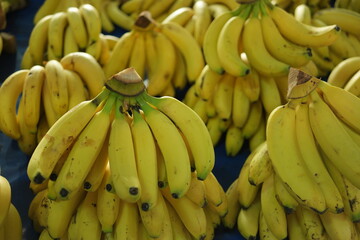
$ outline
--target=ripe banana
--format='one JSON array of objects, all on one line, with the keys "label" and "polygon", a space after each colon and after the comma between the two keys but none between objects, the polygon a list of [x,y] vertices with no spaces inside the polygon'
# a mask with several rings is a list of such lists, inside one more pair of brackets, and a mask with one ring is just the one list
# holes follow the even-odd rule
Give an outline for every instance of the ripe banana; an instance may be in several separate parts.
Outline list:
[{"label": "ripe banana", "polygon": [[73,34],[77,44],[80,50],[85,50],[88,45],[88,35],[86,27],[82,16],[80,12],[80,9],[75,7],[71,7],[67,9],[66,13],[69,26]]},{"label": "ripe banana", "polygon": [[63,43],[65,32],[65,30],[68,24],[67,17],[65,12],[58,12],[53,14],[49,23],[48,30],[48,47],[54,55],[53,57],[49,56],[48,55],[48,60],[59,60],[64,56],[63,53]]}]

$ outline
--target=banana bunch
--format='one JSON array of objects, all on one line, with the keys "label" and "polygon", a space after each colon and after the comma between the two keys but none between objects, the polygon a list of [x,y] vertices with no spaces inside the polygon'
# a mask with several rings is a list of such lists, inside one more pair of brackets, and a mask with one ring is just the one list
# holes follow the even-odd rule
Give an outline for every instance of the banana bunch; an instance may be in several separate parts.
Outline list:
[{"label": "banana bunch", "polygon": [[226,228],[231,229],[235,227],[245,239],[332,239],[336,240],[347,239],[359,239],[360,230],[358,220],[351,213],[348,194],[352,199],[359,193],[359,189],[355,190],[353,186],[346,183],[342,175],[337,169],[326,166],[330,173],[333,168],[336,174],[331,176],[344,198],[345,207],[342,211],[334,212],[329,209],[321,213],[315,211],[303,205],[303,202],[296,199],[286,183],[282,181],[271,162],[266,140],[245,160],[243,167],[240,171],[239,175],[225,192],[228,199],[228,209],[229,213],[222,219],[222,225]]},{"label": "banana bunch", "polygon": [[36,146],[45,134],[49,127],[53,125],[58,119],[70,109],[79,103],[94,97],[100,92],[104,85],[105,81],[105,77],[101,67],[92,55],[82,52],[75,52],[63,57],[60,61],[52,60],[46,62],[45,66],[35,65],[29,69],[18,70],[5,79],[0,88],[0,129],[4,134],[17,141],[21,151],[29,155],[33,152]]},{"label": "banana bunch", "polygon": [[[227,213],[227,203],[224,191],[212,172],[215,159],[214,150],[206,127],[197,114],[180,101],[172,97],[164,97],[158,98],[148,95],[143,81],[133,68],[127,68],[107,81],[102,91],[94,98],[80,103],[57,120],[37,146],[30,159],[27,170],[31,189],[38,194],[45,190],[40,200],[33,199],[34,211],[30,206],[29,213],[39,231],[46,227],[52,237],[59,238],[65,235],[64,231],[80,233],[81,226],[72,226],[80,221],[75,220],[68,224],[76,209],[77,213],[74,218],[78,218],[82,208],[81,199],[87,204],[99,207],[97,223],[93,230],[84,230],[81,234],[88,232],[98,237],[101,231],[114,233],[114,239],[123,239],[119,235],[133,232],[123,230],[129,220],[137,224],[140,217],[145,228],[155,236],[170,234],[169,221],[162,223],[165,218],[163,196],[173,206],[189,233],[197,239],[202,239],[207,231],[214,230],[215,224],[206,225],[205,209],[209,209],[218,219]],[[43,200],[52,205],[51,203],[68,204],[70,210],[65,212],[68,207],[59,207],[53,225],[58,226],[60,220],[63,230],[58,235],[50,231],[50,215],[52,207],[44,207]],[[66,220],[59,219],[59,211],[66,215]],[[89,198],[98,203],[92,205]],[[90,218],[90,214],[84,213],[84,217]],[[113,210],[119,207],[119,213]],[[127,204],[129,208],[123,209]],[[93,231],[98,231],[97,236]]]},{"label": "banana bunch", "polygon": [[226,152],[228,156],[234,156],[238,154],[246,140],[249,140],[249,145],[251,151],[265,139],[265,125],[267,117],[273,109],[282,104],[282,99],[275,78],[262,76],[253,70],[247,75],[243,77],[235,77],[227,73],[221,75],[212,70],[207,64],[193,86],[191,86],[184,97],[183,102],[189,106],[200,116],[207,126],[209,132],[215,147],[224,137]]},{"label": "banana bunch", "polygon": [[9,239],[14,240],[22,240],[22,221],[19,213],[17,209],[11,201],[11,186],[7,179],[4,176],[0,175],[0,203],[1,201],[0,208],[0,240],[7,240]]},{"label": "banana bunch", "polygon": [[197,179],[196,173],[192,173],[191,187],[186,195],[178,199],[172,197],[168,186],[156,189],[155,193],[157,198],[155,205],[150,210],[144,210],[140,201],[132,202],[121,200],[115,192],[111,182],[111,172],[108,165],[98,187],[89,191],[81,189],[71,198],[67,200],[57,200],[51,199],[51,187],[46,187],[38,192],[34,197],[29,208],[28,215],[31,220],[36,231],[40,233],[39,240],[52,239],[132,239],[148,239],[152,238],[167,239],[205,239],[213,239],[215,228],[219,226],[223,217],[227,214],[227,200],[225,192],[212,174],[204,181]]},{"label": "banana bunch", "polygon": [[327,81],[334,86],[340,87],[355,95],[356,96],[360,97],[360,56],[356,56],[358,57],[351,57],[346,59],[342,61],[337,65],[335,66],[329,75]]},{"label": "banana bunch", "polygon": [[[315,63],[319,71],[319,76],[325,77],[329,75],[333,68],[341,62],[342,60],[360,55],[360,40],[358,30],[352,23],[356,23],[356,18],[360,19],[360,14],[347,10],[337,9],[336,12],[342,12],[343,16],[329,16],[330,8],[322,9],[312,15],[310,7],[304,4],[300,4],[294,11],[294,16],[298,21],[302,23],[319,27],[324,27],[329,25],[335,23],[342,29],[336,41],[332,44],[328,46],[314,47],[313,49],[313,57],[312,59]],[[347,27],[344,23],[340,21],[347,23]]]},{"label": "banana bunch", "polygon": [[[57,12],[53,14],[45,16],[38,21],[32,30],[29,38],[28,45],[22,58],[21,67],[24,69],[29,68],[35,65],[43,65],[45,61],[54,60],[59,60],[66,55],[73,52],[85,52],[91,54],[102,66],[107,60],[107,55],[109,55],[109,48],[107,42],[101,32],[101,22],[99,14],[95,7],[89,4],[83,4],[78,7],[71,7],[64,11]],[[59,1],[62,2],[72,2],[70,1]]]},{"label": "banana bunch", "polygon": [[334,7],[337,8],[342,8],[347,9],[360,13],[360,5],[358,1],[354,0],[335,0],[334,3]]},{"label": "banana bunch", "polygon": [[[312,57],[311,48],[315,47],[331,45],[339,36],[340,28],[336,25],[331,25],[324,27],[316,27],[298,22],[293,16],[281,8],[272,4],[266,0],[259,0],[252,3],[242,4],[235,10],[223,14],[215,19],[209,27],[205,35],[203,49],[206,62],[212,70],[220,74],[226,72],[234,76],[244,76],[250,73],[250,67],[254,69],[262,75],[274,77],[287,75],[290,67],[300,67],[306,65]],[[244,60],[243,54],[249,63],[247,64]]]},{"label": "banana bunch", "polygon": [[136,68],[135,69],[142,79],[146,79],[147,91],[150,95],[175,96],[177,90],[181,90],[185,88],[189,82],[194,82],[200,73],[205,64],[201,48],[193,36],[182,26],[172,21],[160,23],[153,19],[149,12],[144,11],[136,20],[133,29],[120,37],[111,52],[108,62],[103,67],[104,72],[108,78],[114,74],[128,67]]}]

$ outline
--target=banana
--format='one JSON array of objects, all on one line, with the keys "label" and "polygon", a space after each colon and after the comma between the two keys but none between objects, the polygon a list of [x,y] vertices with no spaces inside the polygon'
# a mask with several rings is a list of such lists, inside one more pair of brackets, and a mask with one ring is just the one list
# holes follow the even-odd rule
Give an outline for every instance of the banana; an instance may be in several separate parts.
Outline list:
[{"label": "banana", "polygon": [[96,203],[97,209],[97,215],[101,225],[102,232],[107,233],[113,232],[113,227],[117,218],[119,213],[119,209],[121,202],[119,198],[116,193],[108,191],[106,186],[107,182],[107,178],[110,174],[110,168],[108,164],[105,173],[105,175],[97,191],[97,199]]},{"label": "banana", "polygon": [[349,78],[359,69],[360,59],[360,57],[352,57],[342,61],[342,62],[335,66],[329,75],[327,80],[331,85],[340,87],[344,87]]},{"label": "banana", "polygon": [[[190,240],[192,239],[191,235],[181,220],[179,216],[176,212],[175,210],[168,201],[165,201],[169,217],[173,234],[173,239],[176,240]],[[211,225],[207,223],[207,229],[208,227],[208,226],[213,229]],[[207,236],[209,236],[208,233]]]},{"label": "banana", "polygon": [[[273,20],[269,14],[262,8],[261,15],[260,23],[262,31],[263,38],[264,44],[269,53],[278,60],[289,65],[293,67],[299,67],[304,65],[310,61],[312,54],[311,49],[307,47],[297,45],[287,40],[282,36]],[[251,65],[251,58],[250,63]]]},{"label": "banana", "polygon": [[[67,28],[68,22],[67,17],[65,12],[56,12],[58,13],[54,13],[49,23],[48,30],[48,46],[54,54],[54,58],[55,60],[59,60],[60,59],[64,56],[63,47],[63,43],[65,32],[66,26]],[[49,60],[53,59],[53,58],[48,58]]]},{"label": "banana", "polygon": [[140,184],[142,188],[142,192],[140,198],[141,208],[144,212],[155,206],[157,201],[158,195],[157,184],[158,180],[157,175],[157,156],[156,147],[152,133],[150,128],[144,119],[140,112],[135,109],[132,111],[133,115],[133,120],[131,126],[131,130],[133,138],[137,168]]},{"label": "banana", "polygon": [[79,10],[86,27],[88,39],[87,46],[91,45],[96,42],[98,41],[102,28],[99,13],[93,5],[85,3],[85,4],[80,5]]},{"label": "banana", "polygon": [[251,106],[250,100],[245,93],[243,89],[242,81],[238,78],[235,79],[235,80],[233,92],[232,107],[231,114],[232,121],[234,125],[240,128],[242,128],[246,122],[247,119],[250,111],[250,104]]},{"label": "banana", "polygon": [[110,58],[111,53],[110,44],[109,42],[104,35],[105,34],[101,34],[100,36],[101,46],[100,55],[98,60],[101,66],[103,66],[107,63]]},{"label": "banana", "polygon": [[177,90],[184,90],[186,87],[188,83],[188,80],[186,76],[186,67],[185,62],[179,51],[176,51],[176,65],[177,67],[175,68],[172,80],[172,84],[176,91]]},{"label": "banana", "polygon": [[205,206],[207,202],[205,190],[205,186],[204,181],[197,179],[197,175],[195,170],[191,174],[191,181],[189,189],[186,194],[187,198],[188,198],[195,203],[200,207],[204,207]]},{"label": "banana", "polygon": [[20,129],[21,136],[17,141],[19,147],[21,151],[27,155],[31,155],[35,148],[36,148],[37,140],[36,130],[31,129],[26,125],[24,115],[24,102],[22,98],[21,97],[19,104],[17,114],[17,119]]},{"label": "banana", "polygon": [[132,203],[125,201],[124,201],[120,204],[118,217],[117,219],[114,226],[114,239],[137,239],[138,229],[139,214],[138,209],[136,203]]},{"label": "banana", "polygon": [[33,64],[36,65],[43,65],[43,61],[45,60],[45,55],[48,44],[48,36],[50,21],[52,20],[53,16],[54,15],[48,15],[39,20],[35,25],[30,34],[28,44],[29,54],[33,60]]},{"label": "banana", "polygon": [[107,171],[108,163],[108,133],[107,135],[102,146],[100,151],[94,163],[91,167],[91,168],[86,177],[83,184],[83,188],[87,191],[97,191],[104,177],[105,172]]},{"label": "banana", "polygon": [[25,123],[29,129],[35,133],[37,131],[37,127],[40,117],[41,95],[42,90],[43,82],[45,78],[45,71],[43,66],[36,65],[31,68],[24,81],[22,96],[24,107],[24,117]]},{"label": "banana", "polygon": [[85,194],[84,190],[80,189],[79,191],[75,193],[71,199],[65,201],[57,200],[51,201],[48,211],[47,226],[47,230],[49,234],[52,238],[60,238],[65,235],[67,231],[68,225],[79,204],[84,200]]},{"label": "banana", "polygon": [[177,199],[173,198],[169,188],[165,188],[161,190],[165,198],[171,205],[173,207],[183,223],[192,236],[196,239],[202,239],[205,237],[206,229],[206,216],[204,210],[198,206],[185,196]]},{"label": "banana", "polygon": [[[272,18],[278,28],[280,32],[285,38],[294,43],[302,46],[309,47],[315,47],[328,46],[335,42],[338,36],[339,36],[340,28],[338,25],[330,25],[323,27],[316,27],[302,23],[297,21],[293,15],[287,12],[283,9],[279,7],[272,5],[268,5],[269,14]],[[297,37],[301,35],[301,38]]]},{"label": "banana", "polygon": [[288,235],[289,239],[294,239],[305,240],[306,238],[306,237],[303,231],[295,213],[287,214],[287,215]]},{"label": "banana", "polygon": [[121,4],[121,10],[127,14],[129,15],[133,13],[139,14],[139,10],[140,10],[142,4],[142,0],[133,0],[131,1],[127,1]]},{"label": "banana", "polygon": [[243,237],[247,239],[251,239],[255,238],[258,234],[259,228],[259,217],[261,208],[261,204],[260,199],[258,196],[257,198],[247,209],[241,208],[238,215],[237,220],[237,228],[240,233]]},{"label": "banana", "polygon": [[329,239],[325,236],[326,232],[320,218],[319,214],[318,214],[313,211],[302,206],[300,206],[296,209],[295,213],[298,221],[302,229],[302,232],[304,232],[307,239],[315,238],[318,239]]},{"label": "banana", "polygon": [[[295,127],[295,110],[288,105],[282,105],[273,110],[268,119],[266,131],[268,150],[274,169],[279,176],[303,204],[320,213],[324,212],[326,209],[326,204],[324,196],[319,187],[311,176],[309,171],[306,166],[297,143]],[[301,177],[301,184],[299,184],[300,179]],[[295,179],[294,176],[298,176]]]},{"label": "banana", "polygon": [[287,225],[286,214],[284,208],[280,204],[276,197],[276,194],[274,180],[274,175],[272,174],[267,178],[265,179],[262,185],[261,190],[261,209],[269,230],[273,233],[276,238],[281,239],[285,239],[287,236]]},{"label": "banana", "polygon": [[204,46],[203,45],[204,36],[208,28],[212,21],[211,12],[210,14],[209,4],[208,4],[204,1],[195,1],[195,2],[192,7],[194,11],[195,26],[194,27],[194,38],[196,39],[200,46]]},{"label": "banana", "polygon": [[216,90],[215,90],[218,83],[222,77],[223,76],[219,74],[212,70],[211,69],[209,65],[208,64],[204,66],[204,67],[201,74],[200,74],[195,83],[195,87],[200,89],[199,90],[198,96],[206,101],[208,101],[213,98],[213,94],[214,94]]},{"label": "banana", "polygon": [[102,45],[100,35],[96,42],[94,42],[90,44],[86,47],[85,52],[91,55],[99,62],[100,62],[100,57],[102,49]]},{"label": "banana", "polygon": [[[349,179],[351,183],[358,187],[359,185],[357,176],[359,170],[355,164],[359,149],[358,145],[353,140],[343,127],[334,113],[319,95],[317,91],[314,91],[311,95],[311,101],[309,107],[309,116],[311,127],[317,142],[326,155],[335,166],[337,166],[340,171],[345,177]],[[331,134],[323,129],[327,129],[332,128]],[[341,142],[341,146],[337,144]]]},{"label": "banana", "polygon": [[169,38],[175,46],[181,53],[184,58],[186,65],[186,70],[188,79],[190,83],[194,82],[201,72],[201,71],[205,65],[204,58],[200,47],[193,36],[184,28],[176,23],[169,22],[167,23],[162,23],[159,28],[161,32]]},{"label": "banana", "polygon": [[[157,109],[155,109],[142,99],[138,101],[142,110],[143,110],[146,121],[149,125],[156,141],[157,141],[165,162],[167,179],[173,198],[180,198],[185,195],[190,185],[191,177],[190,170],[191,172],[189,154],[185,143],[175,124],[171,120],[172,118],[167,116],[167,114],[163,113]],[[173,153],[173,149],[170,145],[176,144],[178,148],[176,154]],[[159,109],[160,104],[155,104]],[[165,127],[167,130],[163,131]],[[176,155],[176,161],[174,158]]]},{"label": "banana", "polygon": [[316,15],[314,12],[313,18],[321,20],[327,24],[335,24],[339,26],[342,30],[342,31],[347,32],[353,34],[358,37],[360,37],[359,33],[360,29],[358,23],[360,23],[360,14],[357,12],[353,10],[341,8],[329,8],[321,10],[320,10],[316,12]]},{"label": "banana", "polygon": [[281,97],[279,90],[273,77],[267,77],[261,76],[260,79],[260,89],[261,87],[260,94],[260,98],[263,106],[266,113],[266,115],[268,115],[278,106],[282,104]]},{"label": "banana", "polygon": [[247,5],[242,5],[245,7],[240,7],[237,12],[237,14],[228,19],[223,26],[219,34],[217,41],[217,47],[216,45],[217,52],[221,65],[226,72],[234,76],[244,76],[249,74],[250,70],[248,65],[241,59],[240,54],[238,50],[238,44],[239,40],[243,34],[242,31],[244,27],[247,18],[252,8]]},{"label": "banana", "polygon": [[270,230],[268,226],[265,218],[263,212],[262,214],[262,209],[260,209],[259,218],[259,228],[258,232],[259,236],[262,236],[262,239],[276,240],[277,239],[273,233]]},{"label": "banana", "polygon": [[73,34],[77,44],[79,48],[79,50],[85,50],[88,45],[89,40],[88,39],[88,35],[85,23],[80,12],[80,9],[76,7],[71,7],[66,10],[67,19],[69,24],[69,28],[70,28]]},{"label": "banana", "polygon": [[3,225],[6,221],[6,219],[8,215],[9,210],[11,207],[11,198],[12,192],[10,182],[4,176],[0,175],[0,198],[2,203],[0,207],[0,225]]},{"label": "banana", "polygon": [[98,219],[97,214],[97,209],[96,205],[97,197],[97,192],[87,192],[87,193],[84,199],[80,204],[77,209],[76,216],[76,221],[78,225],[76,226],[77,230],[76,229],[79,239],[86,239],[93,240],[101,238],[101,225]]},{"label": "banana", "polygon": [[88,100],[88,98],[84,84],[83,80],[80,77],[76,72],[65,69],[65,73],[67,82],[68,92],[69,98],[68,109],[70,109],[80,103],[80,102]]},{"label": "banana", "polygon": [[71,27],[66,27],[64,35],[64,41],[63,46],[64,44],[63,54],[64,56],[70,53],[74,52],[78,52],[79,50],[78,46],[76,42],[76,40],[72,31],[70,28]]},{"label": "banana", "polygon": [[41,184],[46,179],[48,179],[59,158],[74,141],[92,117],[97,110],[98,105],[109,95],[109,91],[105,89],[96,98],[82,102],[63,115],[48,131],[38,144],[28,163],[27,172],[29,179],[37,184]]},{"label": "banana", "polygon": [[323,223],[324,228],[329,236],[331,236],[331,239],[337,240],[344,239],[355,239],[354,236],[355,232],[354,225],[351,221],[346,215],[345,213],[336,214],[329,211],[328,211],[323,214],[320,214],[320,218],[322,223]]},{"label": "banana", "polygon": [[[22,56],[20,65],[20,69],[29,69],[33,66],[35,65],[34,62],[33,57],[31,55],[29,46],[28,48],[27,46]],[[0,41],[2,41],[1,39]]]},{"label": "banana", "polygon": [[246,159],[242,167],[239,172],[237,183],[238,200],[240,204],[241,208],[247,208],[253,203],[255,198],[259,191],[260,187],[260,185],[256,185],[256,186],[252,185],[249,181],[249,170],[250,164],[252,160],[254,153],[250,153],[250,154]]},{"label": "banana", "polygon": [[237,80],[241,82],[243,91],[251,102],[253,102],[257,101],[260,97],[261,88],[260,81],[260,76],[258,72],[253,69],[252,69],[248,75],[242,77],[238,77]]},{"label": "banana", "polygon": [[329,210],[335,213],[342,212],[344,206],[342,200],[341,195],[334,182],[328,172],[323,162],[320,154],[317,148],[317,144],[313,135],[312,130],[309,119],[309,115],[308,104],[305,102],[296,106],[296,114],[295,121],[296,135],[299,148],[303,159],[307,167],[311,173],[323,193],[328,210]]},{"label": "banana", "polygon": [[[211,15],[213,18],[213,20],[219,16],[226,12],[229,12],[231,9],[227,6],[225,4],[219,3],[212,3],[214,4],[209,4],[209,8]],[[235,7],[234,9],[236,9]]]},{"label": "banana", "polygon": [[42,4],[41,4],[40,8],[37,10],[33,20],[33,23],[36,24],[42,19],[48,15],[50,15],[54,12],[57,7],[59,3],[58,1],[54,0],[47,0]]},{"label": "banana", "polygon": [[[141,221],[143,224],[146,231],[151,238],[157,238],[161,236],[161,233],[163,224],[167,209],[166,208],[165,204],[164,199],[160,191],[160,190],[157,189],[158,199],[154,206],[150,209],[147,211],[139,210]],[[138,207],[141,208],[141,206]]]},{"label": "banana", "polygon": [[360,40],[353,34],[348,33],[347,36],[348,40],[354,49],[356,51],[354,51],[356,56],[359,56],[360,54]]},{"label": "banana", "polygon": [[96,113],[94,115],[80,134],[72,147],[66,160],[56,180],[55,187],[56,192],[60,199],[67,199],[75,191],[83,187],[83,184],[90,170],[97,158],[105,141],[111,121],[111,114],[116,98],[110,95],[102,109]]},{"label": "banana", "polygon": [[144,79],[145,73],[145,37],[143,33],[139,32],[135,35],[133,50],[132,48],[132,51],[129,60],[129,67],[133,67],[137,72],[142,79]]},{"label": "banana", "polygon": [[81,78],[84,82],[86,87],[89,91],[90,95],[90,98],[93,98],[99,94],[103,87],[105,82],[107,79],[101,67],[94,57],[87,53],[83,52],[75,52],[67,55],[62,58],[60,62],[64,69],[70,70],[76,72]]},{"label": "banana", "polygon": [[240,210],[240,205],[238,200],[237,183],[238,179],[235,179],[226,190],[225,195],[226,193],[228,205],[228,213],[221,219],[221,223],[227,228],[232,229],[235,225],[237,222],[238,215]]},{"label": "banana", "polygon": [[233,92],[235,81],[235,77],[230,74],[226,73],[219,81],[216,89],[213,96],[214,102],[214,106],[218,115],[222,120],[226,120],[230,119],[232,110],[233,96]]},{"label": "banana", "polygon": [[263,109],[261,101],[257,101],[250,104],[250,108],[248,117],[245,123],[242,128],[243,135],[245,139],[248,139],[252,137],[255,133],[259,127],[262,120],[264,118],[263,113]]},{"label": "banana", "polygon": [[[194,11],[192,7],[188,6],[189,7],[182,7],[175,10],[168,14],[168,15],[163,21],[162,19],[162,23],[171,22],[175,22],[183,26],[191,19],[194,14]],[[179,2],[178,0],[177,2]]]},{"label": "banana", "polygon": [[48,87],[48,82],[47,84],[46,78],[43,84],[42,93],[41,99],[42,97],[43,107],[46,119],[48,125],[51,126],[62,116],[58,114],[57,114],[54,109],[52,105],[51,99],[51,95],[50,91]]},{"label": "banana", "polygon": [[225,148],[227,156],[235,156],[239,153],[242,148],[243,144],[244,144],[245,140],[242,133],[242,129],[238,127],[233,124],[231,124],[227,130],[226,132],[225,139]]},{"label": "banana", "polygon": [[266,140],[266,122],[267,116],[266,118],[262,118],[261,122],[260,122],[258,127],[254,134],[250,137],[249,141],[249,145],[250,151],[252,151],[258,146]]},{"label": "banana", "polygon": [[[359,100],[357,97],[343,89],[337,87],[333,87],[329,84],[325,82],[320,82],[318,87],[322,91],[323,97],[326,103],[330,106],[332,110],[335,114],[337,116],[343,121],[357,132],[360,132],[360,127],[357,120],[360,116],[355,107],[350,107],[349,104],[352,106],[357,106]],[[348,107],[340,107],[340,104],[335,101],[336,96],[340,97],[346,101]]]},{"label": "banana", "polygon": [[281,179],[278,174],[274,173],[274,181],[275,195],[277,199],[287,214],[291,214],[292,213],[296,210],[299,205],[299,202],[295,198],[290,191],[290,190]]},{"label": "banana", "polygon": [[113,23],[121,28],[122,28],[125,30],[131,30],[134,23],[134,19],[130,16],[129,16],[119,8],[119,3],[116,1],[109,1],[106,6],[106,12]]},{"label": "banana", "polygon": [[129,31],[131,32],[124,33],[118,40],[114,46],[110,57],[107,63],[103,66],[103,70],[107,79],[110,77],[114,74],[124,69],[128,66],[128,62],[130,58],[130,55],[132,51],[135,35],[133,31]]},{"label": "banana", "polygon": [[181,1],[177,1],[173,2],[173,3],[167,11],[168,14],[170,14],[177,10],[178,9],[182,8],[183,7],[192,7],[194,3],[194,0],[179,0]]},{"label": "banana", "polygon": [[264,182],[266,178],[270,176],[273,172],[272,163],[271,165],[271,160],[268,153],[266,140],[254,149],[249,156],[249,158],[251,158],[249,165],[248,181],[253,185],[256,186]]},{"label": "banana", "polygon": [[19,125],[16,118],[16,108],[17,102],[23,90],[23,87],[26,77],[30,71],[29,69],[22,69],[24,70],[19,70],[13,73],[5,79],[1,85],[0,90],[0,128],[3,133],[8,136],[14,139],[19,139],[21,135]]},{"label": "banana", "polygon": [[203,52],[206,64],[210,67],[211,70],[219,74],[221,74],[225,71],[220,61],[217,51],[217,46],[218,38],[223,27],[228,20],[233,16],[234,16],[232,12],[227,12],[222,14],[218,17],[214,19],[208,27],[208,28],[204,36],[203,43]]},{"label": "banana", "polygon": [[158,186],[159,188],[163,188],[167,186],[168,184],[166,169],[164,158],[163,154],[162,154],[160,149],[157,143],[156,142],[157,156],[157,163],[158,181]]},{"label": "banana", "polygon": [[157,1],[156,1],[152,4],[151,4],[147,10],[148,11],[149,11],[151,15],[155,20],[158,16],[159,17],[169,9],[171,5],[176,1],[172,0],[159,0]]},{"label": "banana", "polygon": [[126,113],[127,109],[120,98],[118,98],[115,107],[115,117],[112,122],[109,143],[109,161],[112,172],[112,179],[116,193],[123,200],[130,202],[135,202],[140,199],[142,187],[141,187],[137,170],[133,139],[130,126],[128,122]]},{"label": "banana", "polygon": [[[170,97],[166,97],[158,98],[148,97],[152,100],[147,100],[155,106],[166,115],[171,119],[184,135],[186,139],[189,144],[191,153],[194,159],[196,172],[199,179],[204,180],[207,176],[212,170],[214,166],[215,157],[213,147],[209,133],[206,128],[206,126],[198,116],[186,105],[180,101],[174,98]],[[181,159],[179,154],[178,158]],[[182,145],[176,145],[180,147]]]},{"label": "banana", "polygon": [[360,80],[360,68],[349,80],[346,84],[344,88],[344,90],[345,90],[355,95],[355,96],[359,96],[360,92],[359,86]]},{"label": "banana", "polygon": [[153,66],[149,75],[149,82],[147,88],[147,92],[151,95],[158,95],[170,84],[176,68],[176,50],[173,44],[161,31],[153,35],[156,54],[156,59],[147,59],[150,61],[154,61]]},{"label": "banana", "polygon": [[107,5],[110,3],[106,1],[103,1],[100,6],[98,10],[99,12],[99,16],[101,20],[102,26],[103,31],[110,33],[114,31],[115,29],[114,23],[112,21],[108,15],[106,11]]},{"label": "banana", "polygon": [[266,76],[280,76],[287,75],[290,66],[282,61],[277,60],[268,50],[269,49],[265,45],[265,39],[262,30],[262,26],[261,21],[258,16],[259,12],[259,7],[255,5],[252,11],[252,16],[248,18],[244,24],[243,28],[242,37],[241,37],[244,50],[248,59],[249,63],[257,72]]},{"label": "banana", "polygon": [[59,116],[63,115],[68,109],[68,90],[66,77],[63,66],[59,61],[55,60],[51,60],[46,63],[44,68],[46,77],[45,81],[47,82],[46,85],[48,89],[50,96],[51,104],[56,114]]},{"label": "banana", "polygon": [[20,214],[18,210],[13,203],[11,203],[8,212],[6,219],[7,220],[3,223],[4,233],[4,237],[3,239],[21,240],[23,236],[22,230],[22,226],[23,226]]}]

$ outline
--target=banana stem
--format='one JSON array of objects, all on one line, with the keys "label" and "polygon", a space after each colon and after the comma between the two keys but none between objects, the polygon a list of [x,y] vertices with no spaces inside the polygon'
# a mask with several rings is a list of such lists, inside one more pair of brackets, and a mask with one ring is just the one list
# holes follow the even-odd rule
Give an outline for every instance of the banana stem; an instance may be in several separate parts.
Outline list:
[{"label": "banana stem", "polygon": [[109,90],[105,87],[103,87],[103,90],[95,97],[91,100],[93,104],[96,104],[94,105],[99,106],[101,102],[102,102],[106,99],[107,99],[111,91]]}]

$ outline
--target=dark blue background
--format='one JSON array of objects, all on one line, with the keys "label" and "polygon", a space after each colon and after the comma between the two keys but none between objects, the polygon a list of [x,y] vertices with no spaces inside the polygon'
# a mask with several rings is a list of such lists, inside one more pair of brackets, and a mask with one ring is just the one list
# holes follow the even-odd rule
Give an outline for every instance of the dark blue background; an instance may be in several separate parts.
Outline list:
[{"label": "dark blue background", "polygon": [[[29,188],[29,181],[26,175],[26,167],[29,157],[22,153],[17,146],[17,142],[0,133],[0,159],[1,175],[5,176],[10,182],[12,189],[12,202],[19,211],[23,222],[23,227],[24,235],[23,240],[33,240],[38,239],[38,234],[34,232],[27,214],[28,208],[33,195]],[[12,34],[16,37],[17,43],[17,50],[16,54],[8,54],[2,53],[0,57],[0,82],[2,82],[12,73],[20,69],[20,64],[22,56],[28,44],[28,40],[33,27],[33,17],[37,10],[43,2],[42,0],[33,0],[29,2],[27,7],[7,15],[7,27],[4,31]],[[226,157],[223,138],[215,149],[216,153],[216,163],[213,171],[219,181],[225,189],[235,180],[246,157],[250,153],[246,144],[238,156],[234,157]],[[216,230],[215,240],[242,240],[244,239],[238,232],[236,228],[232,230],[225,230],[220,228]],[[111,35],[120,36],[125,32],[118,27]]]}]

